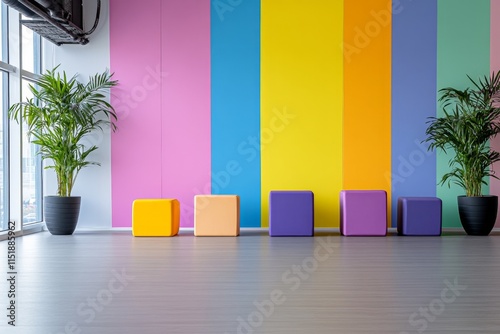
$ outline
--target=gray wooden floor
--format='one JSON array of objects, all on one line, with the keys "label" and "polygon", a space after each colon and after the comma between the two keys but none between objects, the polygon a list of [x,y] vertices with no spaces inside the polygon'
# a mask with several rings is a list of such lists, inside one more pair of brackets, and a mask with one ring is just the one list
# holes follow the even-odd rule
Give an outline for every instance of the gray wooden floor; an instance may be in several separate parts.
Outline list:
[{"label": "gray wooden floor", "polygon": [[[0,333],[34,333],[38,334],[73,333],[105,334],[110,333],[218,333],[222,334],[245,333],[397,333],[500,333],[500,232],[487,237],[473,237],[457,234],[440,237],[340,237],[335,233],[319,233],[315,238],[269,238],[265,231],[243,231],[240,237],[210,238],[194,237],[188,231],[175,238],[134,238],[127,233],[77,233],[72,236],[52,236],[45,232],[17,239],[18,272],[17,283],[17,328],[7,327],[6,306],[8,301],[6,278],[0,281]],[[0,269],[7,275],[6,257],[2,256]],[[0,254],[7,254],[7,242],[0,242]]]}]

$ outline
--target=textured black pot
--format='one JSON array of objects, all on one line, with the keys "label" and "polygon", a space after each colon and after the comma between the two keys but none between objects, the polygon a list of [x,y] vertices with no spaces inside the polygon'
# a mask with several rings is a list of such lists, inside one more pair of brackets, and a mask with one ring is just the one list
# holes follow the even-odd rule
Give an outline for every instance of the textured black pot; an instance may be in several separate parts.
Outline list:
[{"label": "textured black pot", "polygon": [[467,234],[472,235],[488,235],[494,227],[496,221],[498,206],[498,196],[489,195],[485,196],[475,197],[458,196],[458,206],[461,223]]},{"label": "textured black pot", "polygon": [[44,199],[44,217],[47,228],[52,235],[72,235],[77,225],[80,209],[81,197],[70,197],[46,196]]}]

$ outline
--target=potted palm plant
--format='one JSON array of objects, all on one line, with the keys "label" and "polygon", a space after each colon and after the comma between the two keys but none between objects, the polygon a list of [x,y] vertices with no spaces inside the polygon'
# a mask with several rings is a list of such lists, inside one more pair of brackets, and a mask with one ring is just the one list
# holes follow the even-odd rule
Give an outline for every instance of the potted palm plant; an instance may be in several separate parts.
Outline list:
[{"label": "potted palm plant", "polygon": [[30,88],[33,97],[19,103],[13,104],[9,110],[9,117],[19,122],[25,122],[27,126],[27,134],[31,142],[39,146],[39,153],[46,164],[45,168],[53,169],[57,178],[57,196],[44,196],[44,220],[49,231],[56,235],[68,235],[73,233],[77,225],[81,200],[81,196],[70,196],[79,172],[84,167],[100,164],[87,159],[91,153],[98,149],[97,145],[88,146],[84,145],[83,140],[85,136],[96,130],[102,131],[104,127],[110,126],[113,132],[116,128],[117,115],[113,107],[108,101],[108,95],[109,89],[117,84],[108,71],[90,77],[88,83],[84,84],[78,82],[76,75],[68,79],[65,72],[58,74],[57,67],[42,75]]},{"label": "potted palm plant", "polygon": [[449,161],[451,170],[442,176],[440,185],[453,182],[465,190],[465,196],[458,196],[458,205],[460,220],[467,234],[474,235],[489,235],[495,224],[498,207],[498,197],[482,194],[482,185],[486,183],[488,177],[498,178],[492,169],[492,164],[500,160],[500,153],[490,149],[489,140],[495,137],[500,131],[499,117],[500,113],[499,97],[500,91],[500,72],[494,73],[490,76],[485,76],[475,81],[468,76],[471,86],[462,90],[450,87],[441,89],[439,100],[442,104],[443,116],[430,118],[426,132],[427,137],[424,141],[430,143],[429,150],[438,149],[453,154]]}]

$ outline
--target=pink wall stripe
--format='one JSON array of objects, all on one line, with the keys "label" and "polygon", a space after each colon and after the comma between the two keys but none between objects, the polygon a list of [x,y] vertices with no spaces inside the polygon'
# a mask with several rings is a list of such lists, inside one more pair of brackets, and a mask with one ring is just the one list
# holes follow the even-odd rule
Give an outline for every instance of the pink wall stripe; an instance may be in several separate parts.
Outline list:
[{"label": "pink wall stripe", "polygon": [[193,227],[193,195],[211,192],[211,159],[210,66],[210,1],[188,0],[162,0],[162,19],[161,38],[162,66],[165,76],[162,91],[162,197],[175,197],[181,201],[181,226]]},{"label": "pink wall stripe", "polygon": [[162,161],[161,138],[161,83],[158,77],[160,64],[160,38],[161,0],[145,0],[141,1],[125,0],[110,0],[110,34],[111,70],[120,84],[118,88],[113,90],[112,102],[119,113],[118,131],[112,135],[112,227],[131,227],[131,210],[133,200],[137,198],[161,198],[161,165]]},{"label": "pink wall stripe", "polygon": [[[496,72],[500,71],[500,20],[498,19],[500,16],[500,0],[491,0],[491,4],[490,25],[491,23],[490,36],[491,43],[490,52],[490,70]],[[500,196],[500,180],[492,178],[490,184],[490,192],[491,194]],[[500,151],[500,136],[497,136],[491,143],[492,148],[497,151]],[[500,163],[498,163],[493,167],[497,174],[500,178]],[[500,209],[497,215],[497,219],[496,226],[500,226]]]}]

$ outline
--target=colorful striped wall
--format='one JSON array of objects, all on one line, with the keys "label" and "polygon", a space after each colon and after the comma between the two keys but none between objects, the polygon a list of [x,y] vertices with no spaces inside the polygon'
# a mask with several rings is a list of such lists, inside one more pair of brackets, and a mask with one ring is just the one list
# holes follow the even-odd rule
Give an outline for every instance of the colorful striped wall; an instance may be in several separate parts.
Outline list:
[{"label": "colorful striped wall", "polygon": [[[139,3],[131,0],[110,0],[111,67],[120,83],[112,99],[120,116],[119,131],[112,135],[112,211],[114,228],[131,226],[131,203],[136,198],[179,198],[182,209],[182,227],[193,227],[193,195],[208,193],[241,195],[241,227],[268,226],[268,195],[270,190],[308,189],[315,193],[315,227],[339,227],[339,190],[344,189],[382,189],[388,192],[390,216],[395,217],[395,204],[399,196],[438,196],[444,200],[444,227],[460,227],[455,201],[460,189],[436,185],[447,166],[447,155],[427,151],[424,140],[427,117],[441,113],[437,100],[437,90],[445,86],[464,86],[466,74],[476,76],[500,69],[500,26],[492,18],[500,15],[500,0],[310,0],[145,0]],[[500,182],[492,180],[486,190],[500,195]],[[500,138],[492,142],[492,147],[500,147]]]}]

